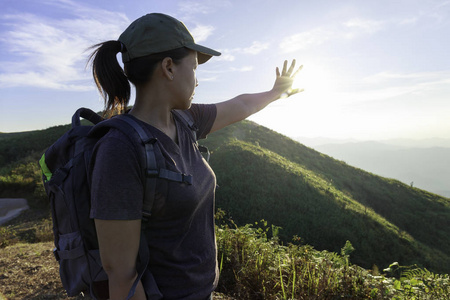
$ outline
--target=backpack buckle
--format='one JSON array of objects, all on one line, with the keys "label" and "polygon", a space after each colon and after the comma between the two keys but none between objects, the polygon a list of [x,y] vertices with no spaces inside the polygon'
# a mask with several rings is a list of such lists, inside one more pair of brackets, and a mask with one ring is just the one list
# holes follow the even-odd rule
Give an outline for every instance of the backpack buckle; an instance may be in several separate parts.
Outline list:
[{"label": "backpack buckle", "polygon": [[183,182],[189,185],[192,185],[192,175],[181,174],[182,176],[182,182]]},{"label": "backpack buckle", "polygon": [[146,176],[151,178],[155,178],[159,176],[159,171],[157,170],[153,170],[147,169],[146,172]]},{"label": "backpack buckle", "polygon": [[56,260],[57,261],[59,262],[60,261],[60,257],[58,253],[58,249],[56,248],[53,249],[53,254]]},{"label": "backpack buckle", "polygon": [[148,222],[151,216],[151,212],[149,212],[145,210],[143,210],[142,213],[142,221],[147,222]]},{"label": "backpack buckle", "polygon": [[143,141],[144,144],[155,144],[158,140],[157,138],[151,137],[152,138],[148,138],[148,139]]}]

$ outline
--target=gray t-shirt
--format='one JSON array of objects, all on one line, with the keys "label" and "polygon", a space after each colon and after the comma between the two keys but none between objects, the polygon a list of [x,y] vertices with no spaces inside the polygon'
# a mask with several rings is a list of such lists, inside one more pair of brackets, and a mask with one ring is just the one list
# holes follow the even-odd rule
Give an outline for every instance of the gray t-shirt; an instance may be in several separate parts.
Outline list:
[{"label": "gray t-shirt", "polygon": [[[193,185],[158,179],[155,201],[145,234],[150,252],[150,261],[147,273],[143,276],[152,277],[164,299],[206,299],[216,287],[218,279],[214,225],[214,196],[216,184],[216,178],[211,168],[201,155],[189,129],[174,114],[178,137],[178,144],[171,140],[167,135],[150,125],[135,119],[156,138],[165,159],[166,169],[186,174],[192,175]],[[91,169],[92,187],[92,197],[91,218],[108,220],[132,220],[141,219],[142,215],[144,185],[139,156],[136,149],[127,136],[114,128],[100,140],[94,150]],[[216,106],[212,104],[193,104],[189,110],[198,129],[197,135],[199,139],[204,138],[210,131],[216,116]],[[153,293],[156,288],[152,284],[153,279],[143,278],[144,287],[148,293]]]}]

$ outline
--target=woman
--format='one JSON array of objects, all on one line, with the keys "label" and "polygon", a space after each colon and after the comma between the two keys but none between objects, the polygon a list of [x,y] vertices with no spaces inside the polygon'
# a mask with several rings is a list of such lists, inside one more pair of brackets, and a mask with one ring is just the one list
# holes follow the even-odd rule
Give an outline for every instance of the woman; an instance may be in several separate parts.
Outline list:
[{"label": "woman", "polygon": [[[215,177],[213,172],[201,156],[188,130],[171,110],[188,110],[198,127],[197,137],[201,138],[228,125],[244,119],[285,94],[289,96],[297,92],[291,90],[295,60],[288,69],[286,61],[281,73],[276,68],[276,80],[272,90],[262,93],[241,95],[222,103],[203,105],[191,104],[195,88],[198,84],[195,73],[197,66],[221,53],[196,44],[184,24],[169,16],[161,14],[149,14],[136,20],[123,32],[118,41],[109,41],[98,45],[91,57],[94,77],[98,87],[104,96],[106,109],[110,112],[123,112],[130,99],[130,81],[136,88],[135,104],[129,114],[146,130],[150,131],[156,138],[166,160],[166,168],[192,175],[193,181],[189,186],[176,182],[158,181],[157,194],[150,219],[146,225],[145,234],[150,254],[150,260],[146,272],[137,285],[133,299],[210,299],[218,280],[214,227],[214,203]],[[139,157],[127,137],[117,130],[111,130],[99,142],[94,151],[91,171],[92,179],[92,202],[91,217],[95,219],[102,263],[108,276],[110,299],[125,299],[137,277],[136,264],[140,240],[143,194],[144,189],[140,174]],[[118,52],[122,53],[124,71],[119,65],[115,57]]]}]

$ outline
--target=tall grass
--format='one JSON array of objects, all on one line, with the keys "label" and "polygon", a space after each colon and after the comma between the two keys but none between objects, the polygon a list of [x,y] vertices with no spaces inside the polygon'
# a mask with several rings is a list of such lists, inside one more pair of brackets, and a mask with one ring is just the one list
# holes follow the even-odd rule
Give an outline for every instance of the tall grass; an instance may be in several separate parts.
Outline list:
[{"label": "tall grass", "polygon": [[[238,227],[231,221],[226,223],[218,221],[222,223],[216,227],[221,277],[217,290],[240,299],[376,299],[446,299],[450,294],[450,281],[447,275],[437,275],[422,269],[405,269],[400,278],[381,276],[355,265],[349,264],[349,256],[354,247],[348,241],[341,250],[341,254],[324,251],[318,251],[309,245],[281,244],[277,236],[272,234],[272,228],[264,221],[257,224]],[[218,213],[219,219],[224,214]]]}]

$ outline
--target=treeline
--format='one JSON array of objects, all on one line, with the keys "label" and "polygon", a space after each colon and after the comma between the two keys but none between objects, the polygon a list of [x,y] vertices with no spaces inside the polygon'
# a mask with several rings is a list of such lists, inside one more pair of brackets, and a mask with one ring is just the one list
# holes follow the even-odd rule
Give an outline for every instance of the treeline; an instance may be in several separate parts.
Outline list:
[{"label": "treeline", "polygon": [[68,124],[64,126],[57,126],[44,130],[14,133],[0,133],[0,174],[4,174],[11,170],[13,162],[14,164],[28,157],[36,158],[43,154],[41,152],[57,140],[62,134],[70,128]]}]

